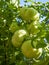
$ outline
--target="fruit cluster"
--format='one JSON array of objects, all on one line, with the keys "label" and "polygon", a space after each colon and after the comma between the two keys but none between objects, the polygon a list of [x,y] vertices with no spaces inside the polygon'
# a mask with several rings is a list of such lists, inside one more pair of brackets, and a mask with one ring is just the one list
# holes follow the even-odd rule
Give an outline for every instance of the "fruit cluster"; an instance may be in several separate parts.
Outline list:
[{"label": "fruit cluster", "polygon": [[[16,22],[12,23],[10,27],[10,31],[13,33],[14,32],[13,36],[12,37],[12,42],[13,46],[15,46],[17,48],[21,48],[21,50],[23,54],[26,58],[39,58],[41,56],[42,52],[42,48],[38,48],[38,49],[33,47],[32,45],[33,43],[31,39],[26,39],[29,37],[35,36],[40,30],[38,29],[39,19],[39,13],[37,12],[38,11],[33,8],[23,7],[21,8],[20,8],[19,12],[19,16],[20,16],[22,20],[26,21],[27,25],[26,23],[27,29],[26,29],[21,28],[20,30],[20,28],[17,24]],[[29,22],[30,22],[30,23],[29,24]],[[35,43],[36,43],[36,42],[35,41]]]}]

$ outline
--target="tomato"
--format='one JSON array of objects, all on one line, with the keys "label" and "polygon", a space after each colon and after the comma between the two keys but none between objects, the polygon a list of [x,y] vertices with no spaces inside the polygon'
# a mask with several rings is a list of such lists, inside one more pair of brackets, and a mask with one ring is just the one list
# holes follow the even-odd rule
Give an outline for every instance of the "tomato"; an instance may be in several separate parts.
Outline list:
[{"label": "tomato", "polygon": [[23,14],[26,12],[27,8],[25,7],[21,8],[20,9],[20,17],[25,20],[26,20],[26,14]]},{"label": "tomato", "polygon": [[26,12],[26,20],[31,20],[36,21],[34,20],[39,20],[39,13],[33,8],[28,8]]},{"label": "tomato", "polygon": [[19,27],[17,23],[18,22],[12,22],[12,24],[11,24],[9,29],[13,34],[17,29],[18,31]]},{"label": "tomato", "polygon": [[25,57],[30,58],[36,58],[40,57],[41,53],[40,48],[39,49],[33,48],[31,44],[31,40],[26,40],[28,41],[25,41],[22,45],[21,49],[23,54],[24,54]]},{"label": "tomato", "polygon": [[33,8],[24,7],[20,9],[20,17],[25,20],[27,21],[34,20],[32,21],[36,20],[39,20],[39,13]]},{"label": "tomato", "polygon": [[21,29],[21,30],[16,31],[12,37],[12,44],[16,47],[20,47],[24,39],[27,35],[27,34],[26,30]]},{"label": "tomato", "polygon": [[37,24],[36,24],[32,22],[31,21],[31,25],[30,23],[27,27],[28,32],[31,34],[35,34],[39,32],[40,30],[38,28]]}]

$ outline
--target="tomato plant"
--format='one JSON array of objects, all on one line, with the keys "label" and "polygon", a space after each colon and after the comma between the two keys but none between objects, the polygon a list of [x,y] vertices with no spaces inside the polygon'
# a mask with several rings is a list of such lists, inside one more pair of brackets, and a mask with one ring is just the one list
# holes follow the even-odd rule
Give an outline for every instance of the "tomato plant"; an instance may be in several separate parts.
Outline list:
[{"label": "tomato plant", "polygon": [[[49,2],[44,3],[38,2],[33,2],[30,0],[25,0],[24,3],[25,3],[22,7],[20,4],[20,0],[15,1],[17,0],[12,1],[14,0],[0,0],[0,65],[41,65],[46,64],[44,65],[49,65]],[[29,5],[25,5],[30,1],[32,3]]]}]

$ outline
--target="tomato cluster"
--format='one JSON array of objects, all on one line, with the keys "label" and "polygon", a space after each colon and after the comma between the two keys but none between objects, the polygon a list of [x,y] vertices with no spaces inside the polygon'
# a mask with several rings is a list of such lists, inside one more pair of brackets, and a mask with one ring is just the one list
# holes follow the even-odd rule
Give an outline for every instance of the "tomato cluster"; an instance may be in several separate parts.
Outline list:
[{"label": "tomato cluster", "polygon": [[[19,15],[23,21],[21,26],[22,26],[20,30],[20,26],[18,26],[18,24],[15,22],[11,24],[11,26],[10,26],[10,30],[13,33],[14,32],[13,36],[12,36],[12,44],[13,44],[13,46],[15,46],[16,48],[21,48],[21,50],[23,54],[26,58],[39,58],[42,55],[42,48],[36,48],[36,45],[37,45],[36,42],[33,42],[34,40],[32,41],[32,37],[36,37],[38,32],[39,33],[41,31],[39,30],[38,25],[39,24],[39,13],[34,8],[23,7],[19,9]],[[26,24],[25,24],[25,26],[24,26],[24,20]],[[24,29],[22,28],[24,26]],[[33,47],[34,44],[34,47]],[[25,26],[27,26],[25,27]],[[38,43],[38,42],[37,43]]]}]

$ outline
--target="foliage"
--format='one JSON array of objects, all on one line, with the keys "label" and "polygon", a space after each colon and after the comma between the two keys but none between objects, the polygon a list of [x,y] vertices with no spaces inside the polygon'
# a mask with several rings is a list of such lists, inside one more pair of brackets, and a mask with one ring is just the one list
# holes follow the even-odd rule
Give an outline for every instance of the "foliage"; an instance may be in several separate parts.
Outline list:
[{"label": "foliage", "polygon": [[[20,8],[24,7],[22,5],[22,7],[18,4],[20,4],[20,0],[17,0],[17,5],[14,4],[16,3],[11,3],[10,1],[12,0],[0,0],[0,65],[41,65],[46,64],[44,65],[49,65],[49,2],[43,3],[39,2],[35,3],[36,2],[31,3],[31,5],[24,5],[25,7],[32,8],[36,9],[39,13],[40,14],[39,19],[36,24],[33,23],[31,27],[31,23],[35,21],[32,20],[29,20],[28,24],[27,22],[26,24],[27,21],[21,18],[20,13]],[[27,30],[27,31],[29,35],[25,37],[22,43],[23,46],[23,42],[25,42],[27,40],[31,40],[31,43],[32,47],[37,49],[42,48],[42,53],[39,58],[33,58],[29,59],[24,56],[21,50],[21,46],[20,48],[18,48],[14,46],[13,45],[11,41],[12,37],[14,34],[15,33],[11,32],[10,27],[13,22],[17,22],[17,24],[19,28],[19,29],[23,29]],[[36,30],[34,34],[30,33],[30,27],[32,31],[33,28],[33,31],[37,29],[34,29],[34,25],[35,27],[38,26],[38,30],[39,30],[36,34]],[[31,0],[28,0],[24,2],[27,3],[28,1],[32,1]],[[23,12],[24,14],[26,13],[24,12]],[[17,29],[16,29],[14,30],[19,30]],[[14,25],[15,27],[15,24]]]}]

